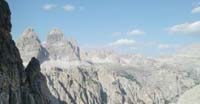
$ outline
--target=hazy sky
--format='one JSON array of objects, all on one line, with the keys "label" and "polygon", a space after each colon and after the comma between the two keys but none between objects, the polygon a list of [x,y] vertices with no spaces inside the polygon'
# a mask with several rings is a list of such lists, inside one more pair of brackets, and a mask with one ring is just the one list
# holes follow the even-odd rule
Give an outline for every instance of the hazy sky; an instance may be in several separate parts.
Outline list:
[{"label": "hazy sky", "polygon": [[13,25],[12,32],[14,39],[17,39],[26,28],[30,27],[34,28],[41,40],[44,41],[47,33],[53,28],[59,28],[65,33],[65,37],[73,37],[77,39],[78,43],[81,47],[87,48],[96,47],[104,47],[109,48],[111,47],[123,52],[134,53],[140,53],[149,55],[153,55],[169,53],[173,52],[173,50],[185,45],[190,44],[196,43],[200,43],[200,1],[196,0],[17,0],[8,0],[12,13],[12,23]]}]

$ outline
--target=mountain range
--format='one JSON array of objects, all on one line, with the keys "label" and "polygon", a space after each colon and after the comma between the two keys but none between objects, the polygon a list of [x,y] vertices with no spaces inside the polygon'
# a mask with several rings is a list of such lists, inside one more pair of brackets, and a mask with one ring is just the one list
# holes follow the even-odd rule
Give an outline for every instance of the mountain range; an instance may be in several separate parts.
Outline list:
[{"label": "mountain range", "polygon": [[25,67],[32,57],[36,57],[40,61],[41,71],[47,78],[47,84],[52,94],[57,99],[51,99],[54,104],[59,104],[63,101],[69,104],[195,104],[195,101],[189,103],[185,103],[185,100],[190,98],[186,97],[191,93],[195,93],[192,88],[197,89],[200,82],[200,53],[199,55],[200,45],[196,44],[191,45],[179,50],[176,54],[170,56],[166,56],[154,58],[141,55],[133,54],[122,55],[113,51],[101,49],[87,50],[81,50],[81,49],[75,39],[66,39],[63,32],[58,29],[52,29],[47,35],[45,42],[41,42],[38,37],[36,32],[31,28],[27,28],[22,34],[16,43],[22,58]]},{"label": "mountain range", "polygon": [[41,42],[37,35],[37,33],[31,28],[26,29],[16,43],[12,39],[11,30],[12,26],[11,21],[11,13],[9,6],[5,0],[0,0],[0,79],[0,104],[199,104],[200,90],[200,45],[196,44],[186,46],[173,55],[165,56],[154,58],[135,54],[123,55],[117,53],[109,50],[81,50],[75,39],[66,39],[62,31],[58,29],[51,30],[47,35],[45,42]]}]

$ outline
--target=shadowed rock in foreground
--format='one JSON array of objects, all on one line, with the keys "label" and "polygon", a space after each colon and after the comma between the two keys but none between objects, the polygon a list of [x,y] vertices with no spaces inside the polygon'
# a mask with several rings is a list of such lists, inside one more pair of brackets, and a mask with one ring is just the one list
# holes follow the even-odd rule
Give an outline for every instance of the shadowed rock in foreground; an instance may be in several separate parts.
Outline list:
[{"label": "shadowed rock in foreground", "polygon": [[30,62],[25,70],[26,76],[27,76],[23,87],[22,90],[22,98],[23,98],[22,100],[24,104],[50,104],[49,95],[51,95],[46,84],[46,82],[45,75],[44,77],[40,71],[40,65],[39,61],[35,58],[32,58]]},{"label": "shadowed rock in foreground", "polygon": [[52,99],[53,97],[49,91],[46,84],[46,80],[44,76],[40,73],[40,64],[38,60],[34,58],[32,58],[32,59],[25,71],[21,60],[19,52],[13,40],[12,39],[10,32],[11,32],[11,26],[10,19],[11,13],[8,4],[4,0],[0,0],[0,104],[51,104],[50,100],[50,96]]}]

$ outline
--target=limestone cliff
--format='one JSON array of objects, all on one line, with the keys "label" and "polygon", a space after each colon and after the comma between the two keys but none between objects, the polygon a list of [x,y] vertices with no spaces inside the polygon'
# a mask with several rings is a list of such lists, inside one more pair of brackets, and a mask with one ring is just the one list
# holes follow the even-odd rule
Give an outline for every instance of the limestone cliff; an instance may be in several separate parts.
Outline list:
[{"label": "limestone cliff", "polygon": [[49,54],[49,59],[56,60],[62,60],[69,61],[80,60],[80,58],[79,47],[75,44],[77,43],[73,40],[66,40],[64,37],[63,31],[62,33],[61,30],[57,29],[52,29],[48,34],[47,36],[46,43],[45,47]]},{"label": "limestone cliff", "polygon": [[35,33],[34,29],[30,28],[27,28],[23,33],[21,37],[17,40],[16,44],[21,54],[23,54],[22,57],[23,61],[25,62],[29,62],[31,59],[31,57],[36,57],[41,63],[45,60],[46,60],[48,56],[48,51],[47,53],[46,49],[44,49],[38,37],[36,31]]}]

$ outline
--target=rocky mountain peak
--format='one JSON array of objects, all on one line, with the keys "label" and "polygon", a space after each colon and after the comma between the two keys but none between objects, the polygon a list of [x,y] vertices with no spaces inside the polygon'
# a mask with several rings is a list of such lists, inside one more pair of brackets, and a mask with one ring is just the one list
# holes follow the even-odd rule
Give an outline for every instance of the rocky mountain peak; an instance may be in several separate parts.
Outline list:
[{"label": "rocky mountain peak", "polygon": [[64,41],[64,35],[62,31],[57,28],[55,28],[51,30],[47,36],[47,40],[45,41],[49,44],[52,44]]},{"label": "rocky mountain peak", "polygon": [[[33,28],[29,27],[23,32],[23,36],[31,35],[36,35],[36,34]],[[35,34],[33,34],[33,33],[34,33]]]},{"label": "rocky mountain peak", "polygon": [[64,38],[64,33],[59,29],[55,28],[53,29],[48,33],[46,42],[45,47],[49,54],[49,59],[58,60],[63,60],[67,61],[72,60],[78,60],[80,59],[79,52],[79,47],[78,47],[76,42],[75,39],[72,39],[68,40]]},{"label": "rocky mountain peak", "polygon": [[39,42],[40,44],[40,41],[37,35],[37,34],[33,28],[29,27],[27,29],[26,28],[22,34],[22,35],[21,39],[24,40],[28,39],[28,40],[32,39],[30,40],[35,40]]},{"label": "rocky mountain peak", "polygon": [[39,73],[40,71],[40,62],[34,57],[33,57],[27,66],[26,71],[26,72],[29,77],[31,73],[32,74],[34,72]]},{"label": "rocky mountain peak", "polygon": [[22,35],[17,41],[17,47],[18,47],[21,54],[23,54],[22,56],[23,62],[24,60],[24,65],[28,65],[27,64],[31,59],[32,57],[36,57],[41,63],[45,61],[48,61],[49,59],[58,60],[80,60],[80,54],[78,45],[75,39],[71,38],[68,40],[64,38],[64,33],[59,29],[55,28],[50,31],[47,36],[47,39],[44,44],[41,43],[37,35],[37,34],[33,28],[27,28],[22,34]]},{"label": "rocky mountain peak", "polygon": [[41,43],[38,37],[36,32],[35,32],[33,28],[27,28],[22,34],[22,36],[17,40],[16,44],[21,54],[23,54],[22,57],[23,60],[26,65],[29,61],[30,61],[32,57],[36,57],[40,62],[42,62],[46,59],[47,55],[47,52],[46,51],[41,44]]}]

